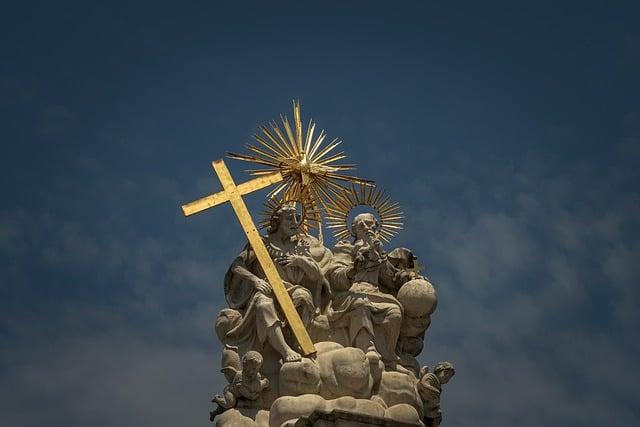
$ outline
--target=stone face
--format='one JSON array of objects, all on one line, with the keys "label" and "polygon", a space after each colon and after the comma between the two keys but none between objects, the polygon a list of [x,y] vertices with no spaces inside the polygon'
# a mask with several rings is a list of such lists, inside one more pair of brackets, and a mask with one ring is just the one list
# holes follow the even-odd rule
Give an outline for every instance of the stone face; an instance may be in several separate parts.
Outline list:
[{"label": "stone face", "polygon": [[281,212],[277,211],[273,216],[264,241],[278,267],[288,292],[310,335],[315,341],[316,355],[302,357],[250,247],[246,248],[232,264],[225,278],[225,293],[229,307],[222,310],[215,321],[215,333],[225,345],[220,366],[229,384],[214,400],[218,407],[211,413],[216,425],[273,427],[312,426],[438,426],[441,420],[440,402],[442,387],[453,375],[453,365],[439,363],[433,372],[419,365],[416,358],[423,350],[425,334],[437,305],[437,294],[432,284],[414,271],[415,255],[407,248],[396,248],[387,255],[379,238],[376,219],[370,214],[357,215],[354,220],[353,241],[339,243],[331,250],[287,221],[285,229],[281,227]]}]

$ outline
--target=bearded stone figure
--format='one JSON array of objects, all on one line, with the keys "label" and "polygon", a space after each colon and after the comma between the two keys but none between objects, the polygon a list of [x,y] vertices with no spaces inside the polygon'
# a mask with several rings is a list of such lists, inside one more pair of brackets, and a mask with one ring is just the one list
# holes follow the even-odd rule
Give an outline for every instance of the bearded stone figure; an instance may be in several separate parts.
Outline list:
[{"label": "bearded stone figure", "polygon": [[382,290],[388,288],[397,289],[400,285],[397,281],[406,279],[395,274],[396,270],[387,257],[378,234],[379,224],[373,214],[364,213],[356,216],[351,226],[352,242],[344,241],[338,243],[333,250],[334,256],[333,261],[327,266],[326,271],[334,296],[333,305],[328,317],[333,330],[343,330],[343,345],[357,347],[364,351],[377,350],[380,354],[387,370],[398,369],[398,356],[395,351],[403,316],[403,307],[393,295]]},{"label": "bearded stone figure", "polygon": [[[300,354],[292,348],[283,331],[284,321],[275,304],[271,287],[265,279],[264,273],[251,247],[247,246],[233,262],[225,277],[224,284],[225,295],[229,307],[240,312],[241,316],[238,322],[225,333],[225,343],[238,346],[241,354],[251,350],[261,351],[268,342],[282,358],[283,363],[301,360]],[[327,308],[330,298],[329,285],[322,272],[323,268],[331,259],[331,252],[319,243],[316,238],[300,232],[300,220],[297,216],[296,207],[286,204],[273,213],[264,241],[287,288],[289,294],[305,325],[309,325],[314,316]]]}]

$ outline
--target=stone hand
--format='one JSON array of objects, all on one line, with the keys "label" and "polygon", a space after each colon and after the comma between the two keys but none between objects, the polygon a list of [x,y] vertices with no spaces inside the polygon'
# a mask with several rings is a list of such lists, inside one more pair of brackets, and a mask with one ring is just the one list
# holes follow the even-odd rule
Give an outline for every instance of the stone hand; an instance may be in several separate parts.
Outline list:
[{"label": "stone hand", "polygon": [[312,266],[310,259],[304,256],[291,254],[279,258],[278,262],[283,266],[293,266],[303,268],[308,266]]},{"label": "stone hand", "polygon": [[355,257],[354,262],[354,269],[358,270],[366,264],[366,260],[364,255],[362,252],[358,252]]},{"label": "stone hand", "polygon": [[376,233],[372,230],[367,230],[366,235],[367,241],[371,244],[372,244],[375,249],[377,249],[381,248],[381,242]]},{"label": "stone hand", "polygon": [[374,251],[376,256],[379,256],[383,251],[382,247],[382,243],[376,233],[371,230],[370,229],[367,233],[367,237]]},{"label": "stone hand", "polygon": [[256,290],[262,293],[267,296],[270,296],[272,292],[272,288],[270,284],[266,281],[262,279],[257,279],[254,283]]},{"label": "stone hand", "polygon": [[291,265],[293,256],[289,254],[285,255],[283,255],[277,258],[276,261],[276,262],[282,266],[287,266]]}]

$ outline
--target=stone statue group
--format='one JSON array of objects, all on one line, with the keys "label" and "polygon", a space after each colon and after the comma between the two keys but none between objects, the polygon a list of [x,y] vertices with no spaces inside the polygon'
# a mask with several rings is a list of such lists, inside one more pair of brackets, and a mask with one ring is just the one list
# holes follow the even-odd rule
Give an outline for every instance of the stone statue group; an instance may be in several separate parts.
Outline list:
[{"label": "stone statue group", "polygon": [[288,293],[315,345],[317,353],[310,358],[302,357],[252,248],[248,245],[232,263],[224,279],[224,291],[228,307],[221,310],[216,320],[215,332],[224,345],[221,368],[228,382],[224,391],[212,399],[216,406],[210,418],[220,426],[292,426],[301,418],[316,412],[344,411],[411,425],[438,426],[441,421],[440,398],[442,387],[455,373],[453,365],[447,362],[438,363],[432,370],[420,366],[416,359],[423,349],[424,337],[437,303],[436,293],[431,283],[416,271],[414,253],[403,247],[386,252],[379,234],[379,224],[374,214],[364,213],[356,216],[351,225],[351,239],[338,242],[333,249],[326,248],[319,240],[305,232],[295,206],[285,203],[273,212],[263,240],[285,284]]}]

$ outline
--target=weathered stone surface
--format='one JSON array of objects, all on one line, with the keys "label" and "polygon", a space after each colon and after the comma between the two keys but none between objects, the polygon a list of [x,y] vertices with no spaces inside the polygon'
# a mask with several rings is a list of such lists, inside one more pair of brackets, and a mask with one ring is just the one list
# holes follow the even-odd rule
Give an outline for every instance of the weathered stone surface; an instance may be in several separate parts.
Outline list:
[{"label": "weathered stone surface", "polygon": [[425,333],[437,304],[437,296],[433,285],[413,269],[415,257],[409,249],[397,248],[387,255],[378,236],[378,222],[372,214],[360,214],[353,219],[353,241],[338,243],[332,251],[297,227],[291,209],[281,208],[272,216],[265,243],[278,267],[288,292],[306,327],[315,341],[316,355],[302,358],[250,247],[246,248],[232,264],[225,280],[225,294],[230,307],[222,310],[214,323],[216,334],[225,345],[222,355],[221,368],[229,384],[214,400],[219,407],[212,413],[218,426],[245,426],[274,427],[310,425],[319,426],[438,426],[442,419],[440,404],[442,387],[453,375],[453,365],[439,363],[433,373],[419,366],[416,358],[423,349]]},{"label": "weathered stone surface", "polygon": [[316,411],[307,417],[303,417],[293,424],[293,427],[371,427],[375,426],[396,427],[415,427],[420,426],[419,422],[396,420],[389,419],[388,417],[380,417],[347,411],[339,410],[334,410],[329,412],[323,411]]},{"label": "weathered stone surface", "polygon": [[409,375],[397,372],[383,372],[381,381],[378,392],[374,397],[374,400],[382,403],[385,407],[390,408],[400,404],[409,405],[414,408],[421,419],[423,412],[423,406],[420,397],[416,388],[417,381],[413,375]]},{"label": "weathered stone surface", "polygon": [[379,404],[370,400],[364,399],[356,399],[352,397],[343,397],[331,400],[326,400],[319,396],[315,395],[304,395],[295,397],[282,397],[276,400],[272,406],[270,413],[270,427],[280,427],[284,424],[297,421],[300,417],[309,415],[315,411],[321,411],[330,412],[337,409],[347,412],[357,413],[377,417],[384,417],[385,408]]},{"label": "weathered stone surface", "polygon": [[281,367],[279,375],[279,388],[281,396],[297,396],[303,394],[316,394],[320,392],[321,384],[321,376],[319,362],[304,357],[300,362],[296,362],[286,363]]},{"label": "weathered stone surface", "polygon": [[320,393],[325,398],[330,399],[345,396],[351,396],[357,398],[370,398],[373,384],[373,380],[371,376],[369,361],[361,349],[351,348],[339,348],[328,352],[320,353],[317,358],[322,379]]},{"label": "weathered stone surface", "polygon": [[398,292],[397,297],[400,302],[403,306],[405,310],[405,314],[410,317],[423,317],[432,314],[435,310],[437,306],[437,295],[434,287],[430,282],[423,278],[416,278],[405,283]]},{"label": "weathered stone surface", "polygon": [[[369,398],[372,394],[372,389],[375,382],[376,372],[372,372],[371,360],[359,349],[343,347],[336,343],[325,342],[317,344],[318,353],[314,361],[305,357],[299,362],[285,363],[280,370],[279,383],[281,396],[296,396],[304,394],[318,394],[326,399],[333,399],[344,396],[349,396],[357,398]],[[378,370],[383,369],[377,366]]]},{"label": "weathered stone surface", "polygon": [[215,418],[214,422],[216,427],[233,427],[237,426],[244,427],[269,427],[269,411],[253,408],[233,408],[222,413]]}]

